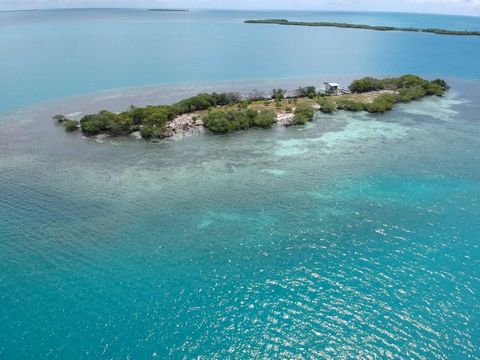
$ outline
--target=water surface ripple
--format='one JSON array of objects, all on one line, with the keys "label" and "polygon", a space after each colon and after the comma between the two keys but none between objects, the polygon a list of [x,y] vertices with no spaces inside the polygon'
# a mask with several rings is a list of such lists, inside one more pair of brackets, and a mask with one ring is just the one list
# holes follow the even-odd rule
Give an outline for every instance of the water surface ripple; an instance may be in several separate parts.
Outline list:
[{"label": "water surface ripple", "polygon": [[49,119],[58,109],[76,113],[122,101],[108,96],[63,100],[5,115],[0,132],[0,358],[7,358],[294,358],[362,358],[475,359],[480,357],[480,252],[479,248],[480,174],[479,85],[455,80],[450,95],[403,106],[384,116],[340,113],[335,116],[320,115],[308,126],[254,130],[221,136],[203,134],[183,139],[154,142],[120,139],[88,139],[65,133]]}]

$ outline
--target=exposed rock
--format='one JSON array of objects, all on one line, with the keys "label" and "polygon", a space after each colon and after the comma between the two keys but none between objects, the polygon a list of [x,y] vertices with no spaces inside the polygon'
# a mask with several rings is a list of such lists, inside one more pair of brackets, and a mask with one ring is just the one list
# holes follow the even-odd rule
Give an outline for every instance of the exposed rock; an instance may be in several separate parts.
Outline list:
[{"label": "exposed rock", "polygon": [[294,115],[293,113],[279,112],[277,115],[277,121],[276,119],[277,124],[286,126],[290,126],[293,119]]}]

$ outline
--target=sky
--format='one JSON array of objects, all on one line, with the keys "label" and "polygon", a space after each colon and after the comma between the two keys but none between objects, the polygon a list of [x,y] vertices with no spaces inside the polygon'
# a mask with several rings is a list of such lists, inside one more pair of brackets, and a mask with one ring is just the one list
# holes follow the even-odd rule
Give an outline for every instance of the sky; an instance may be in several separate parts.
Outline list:
[{"label": "sky", "polygon": [[154,7],[202,9],[206,8],[215,9],[271,9],[340,10],[363,11],[386,11],[417,12],[451,14],[458,14],[480,16],[480,0],[0,0],[0,10],[35,9],[52,8],[87,7],[128,7],[147,8]]}]

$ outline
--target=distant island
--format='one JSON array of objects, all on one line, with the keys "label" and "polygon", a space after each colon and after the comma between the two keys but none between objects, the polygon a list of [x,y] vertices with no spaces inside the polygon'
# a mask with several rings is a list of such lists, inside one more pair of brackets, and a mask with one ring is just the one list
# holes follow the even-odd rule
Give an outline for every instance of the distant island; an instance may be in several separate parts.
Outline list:
[{"label": "distant island", "polygon": [[149,11],[168,12],[187,12],[190,10],[182,9],[163,9],[159,8],[161,9],[146,9]]},{"label": "distant island", "polygon": [[480,31],[453,30],[430,28],[416,28],[404,27],[378,26],[346,23],[326,22],[313,22],[291,21],[284,19],[267,19],[265,20],[245,20],[244,23],[249,24],[271,24],[293,26],[327,27],[329,27],[359,29],[382,31],[393,31],[410,32],[431,33],[439,35],[473,36],[480,36]]},{"label": "distant island", "polygon": [[38,9],[22,9],[18,10],[1,10],[0,13],[5,13],[22,12],[32,12],[41,11]]},{"label": "distant island", "polygon": [[302,125],[314,119],[316,111],[330,114],[339,110],[355,112],[362,111],[373,113],[383,113],[392,109],[396,103],[406,103],[429,96],[443,96],[450,86],[444,80],[438,79],[430,81],[415,75],[405,75],[400,77],[380,79],[368,77],[353,81],[347,89],[341,89],[337,83],[325,83],[325,89],[319,91],[313,86],[299,87],[291,96],[283,89],[273,89],[269,96],[254,90],[247,98],[237,93],[202,93],[180,101],[172,105],[166,105],[139,107],[132,106],[126,111],[119,113],[103,110],[95,114],[87,115],[77,121],[60,114],[53,117],[56,122],[64,126],[66,131],[75,131],[79,129],[86,136],[105,134],[114,136],[134,134],[146,139],[170,137],[177,133],[187,132],[199,128],[205,128],[215,134],[219,134],[251,128],[269,128],[275,123],[286,126]]}]

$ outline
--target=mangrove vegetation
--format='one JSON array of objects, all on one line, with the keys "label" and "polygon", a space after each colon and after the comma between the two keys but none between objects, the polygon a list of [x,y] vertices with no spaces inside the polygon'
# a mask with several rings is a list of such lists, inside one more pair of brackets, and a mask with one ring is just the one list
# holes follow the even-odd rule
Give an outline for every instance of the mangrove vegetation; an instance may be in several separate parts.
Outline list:
[{"label": "mangrove vegetation", "polygon": [[480,31],[456,30],[429,28],[400,27],[386,26],[379,26],[358,24],[331,22],[314,22],[292,21],[285,19],[267,19],[263,20],[247,20],[243,23],[250,24],[271,24],[293,26],[327,27],[345,28],[352,29],[377,30],[375,31],[394,31],[409,32],[430,33],[440,35],[472,36],[480,36]]},{"label": "mangrove vegetation", "polygon": [[83,116],[78,122],[60,114],[56,115],[52,118],[67,131],[74,131],[78,129],[86,136],[93,136],[99,134],[108,134],[114,136],[127,135],[137,131],[144,139],[171,137],[176,131],[202,126],[216,135],[251,128],[267,128],[278,122],[285,125],[302,125],[312,120],[318,110],[329,115],[340,110],[353,112],[366,111],[372,113],[381,113],[391,110],[398,103],[406,103],[430,96],[442,96],[450,87],[444,80],[438,79],[430,81],[415,75],[405,75],[400,77],[381,79],[366,77],[353,81],[349,86],[349,90],[343,90],[342,95],[332,95],[313,86],[300,87],[291,93],[281,89],[273,89],[270,96],[262,95],[257,91],[245,98],[236,93],[202,93],[182,100],[172,105],[163,105],[139,107],[131,106],[125,111],[117,113],[105,110]]}]

